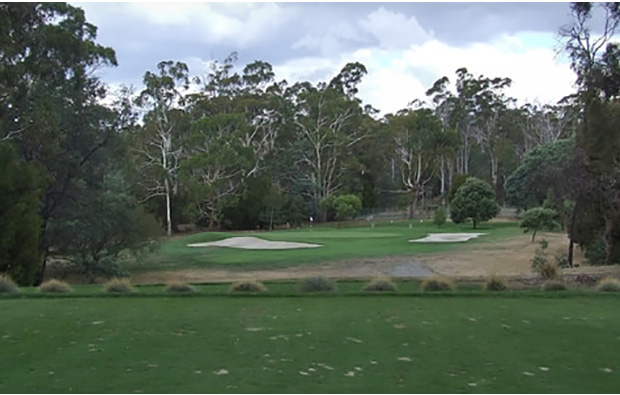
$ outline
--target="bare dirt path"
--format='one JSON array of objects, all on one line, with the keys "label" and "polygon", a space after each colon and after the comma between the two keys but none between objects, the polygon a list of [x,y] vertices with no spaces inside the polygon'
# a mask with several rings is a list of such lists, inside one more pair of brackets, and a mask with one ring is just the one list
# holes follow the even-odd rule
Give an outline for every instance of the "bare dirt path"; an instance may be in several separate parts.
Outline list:
[{"label": "bare dirt path", "polygon": [[[196,283],[205,282],[226,282],[248,280],[264,281],[273,280],[288,280],[304,278],[310,276],[323,276],[342,279],[363,279],[379,277],[408,278],[421,278],[431,276],[445,276],[466,279],[476,279],[492,275],[511,277],[528,276],[532,274],[530,261],[539,245],[531,242],[531,235],[523,235],[492,243],[474,244],[463,250],[446,253],[422,254],[408,256],[358,259],[297,266],[275,270],[260,270],[248,271],[217,269],[192,269],[173,271],[160,271],[135,274],[130,278],[134,284],[164,283],[172,281],[180,281]],[[590,267],[579,250],[575,248],[575,261],[580,267],[565,270],[565,273],[574,274],[580,273],[620,275],[620,266]],[[566,251],[568,244],[567,235],[549,233],[538,235],[537,239],[546,238],[549,242],[548,253],[551,260],[558,251]]]}]

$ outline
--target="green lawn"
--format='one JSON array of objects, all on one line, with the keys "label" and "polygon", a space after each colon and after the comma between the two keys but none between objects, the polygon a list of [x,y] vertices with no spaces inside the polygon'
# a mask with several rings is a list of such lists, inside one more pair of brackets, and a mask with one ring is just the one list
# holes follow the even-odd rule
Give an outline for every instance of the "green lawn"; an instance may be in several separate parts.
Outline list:
[{"label": "green lawn", "polygon": [[383,393],[387,392],[512,393],[616,393],[620,387],[620,360],[616,354],[620,343],[620,319],[617,296],[596,294],[541,297],[536,293],[513,296],[414,296],[222,297],[212,296],[178,297],[0,298],[0,372],[0,393],[93,393],[255,393],[310,392]]},{"label": "green lawn", "polygon": [[[378,222],[374,229],[369,226],[350,228],[340,228],[332,226],[317,226],[310,228],[269,232],[208,232],[179,237],[163,242],[157,251],[144,257],[139,263],[128,264],[128,269],[133,272],[156,270],[175,270],[188,268],[224,266],[228,269],[252,269],[285,267],[299,264],[367,257],[409,255],[413,254],[441,252],[465,248],[473,244],[488,243],[507,237],[523,234],[517,223],[492,223],[484,224],[476,230],[471,229],[471,225],[455,225],[449,222],[440,229],[429,222],[412,222],[412,229],[409,221],[393,222]],[[219,240],[236,236],[254,236],[269,240],[313,243],[324,245],[320,248],[287,250],[245,250],[215,247],[205,248],[189,248],[186,244]],[[463,243],[408,243],[409,240],[425,237],[429,233],[440,233],[471,232],[488,233],[483,237]]]}]

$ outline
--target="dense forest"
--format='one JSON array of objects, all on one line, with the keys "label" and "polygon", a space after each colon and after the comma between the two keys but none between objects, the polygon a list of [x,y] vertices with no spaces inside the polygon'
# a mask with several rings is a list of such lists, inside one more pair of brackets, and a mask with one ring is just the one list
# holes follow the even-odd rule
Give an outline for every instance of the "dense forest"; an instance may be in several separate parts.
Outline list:
[{"label": "dense forest", "polygon": [[[426,101],[416,101],[394,114],[379,116],[379,111],[357,98],[358,87],[368,71],[362,63],[348,63],[328,81],[316,83],[279,81],[270,64],[259,60],[240,66],[235,53],[213,65],[206,75],[191,76],[187,64],[172,60],[163,61],[144,73],[141,89],[124,88],[112,105],[103,105],[108,89],[96,75],[99,68],[117,66],[114,50],[96,43],[96,27],[87,21],[82,9],[63,3],[1,3],[0,10],[0,268],[21,284],[39,284],[51,256],[62,256],[79,271],[90,275],[119,272],[119,253],[149,248],[150,240],[179,231],[180,224],[193,224],[212,229],[268,229],[305,224],[311,216],[316,221],[340,220],[390,209],[406,210],[411,218],[425,214],[427,208],[450,211],[457,190],[472,178],[492,190],[499,204],[525,210],[544,207],[570,235],[569,262],[575,244],[584,249],[593,264],[620,262],[620,103],[620,47],[611,39],[620,20],[620,6],[615,3],[571,3],[572,20],[558,31],[577,77],[576,92],[555,104],[519,104],[505,92],[513,81],[501,76],[474,75],[464,66],[428,87]],[[593,26],[592,12],[598,8],[605,16],[602,27]],[[451,215],[454,221],[465,221],[472,216]]]}]

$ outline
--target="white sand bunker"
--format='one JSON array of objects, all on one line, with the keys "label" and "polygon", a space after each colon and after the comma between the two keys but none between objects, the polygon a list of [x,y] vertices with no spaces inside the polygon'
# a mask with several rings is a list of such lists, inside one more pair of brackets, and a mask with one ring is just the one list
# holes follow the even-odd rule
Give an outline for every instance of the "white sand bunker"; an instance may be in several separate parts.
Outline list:
[{"label": "white sand bunker", "polygon": [[314,244],[278,241],[269,241],[253,237],[234,237],[212,242],[188,244],[188,247],[223,247],[258,250],[278,250],[287,249],[310,248],[316,248],[322,245]]},{"label": "white sand bunker", "polygon": [[411,240],[408,241],[412,242],[421,242],[425,243],[434,242],[462,242],[479,237],[480,236],[485,235],[485,233],[430,233],[427,237],[421,239]]}]

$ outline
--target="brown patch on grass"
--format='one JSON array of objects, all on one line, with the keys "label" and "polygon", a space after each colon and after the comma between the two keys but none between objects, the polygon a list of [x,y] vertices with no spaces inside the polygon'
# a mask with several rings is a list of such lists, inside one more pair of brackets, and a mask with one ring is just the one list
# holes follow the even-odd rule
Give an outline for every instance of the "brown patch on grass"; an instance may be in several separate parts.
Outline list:
[{"label": "brown patch on grass", "polygon": [[[484,279],[492,275],[502,276],[508,281],[515,277],[532,276],[539,277],[532,272],[531,263],[535,250],[539,247],[538,243],[532,243],[530,235],[526,234],[494,242],[478,243],[451,252],[422,254],[394,257],[365,258],[296,266],[274,270],[257,270],[249,271],[214,269],[189,269],[174,271],[158,271],[135,274],[131,278],[134,284],[166,283],[170,281],[179,281],[191,283],[211,282],[266,281],[295,280],[315,276],[343,279],[369,279],[388,276],[393,267],[415,261],[419,261],[437,276],[450,277],[459,280]],[[579,249],[575,248],[575,261],[580,267],[562,269],[562,274],[576,275],[580,273],[607,275],[620,275],[620,266],[589,266],[585,258]],[[568,239],[565,233],[542,233],[536,237],[548,239],[549,260],[553,260],[555,251],[568,249]]]}]

